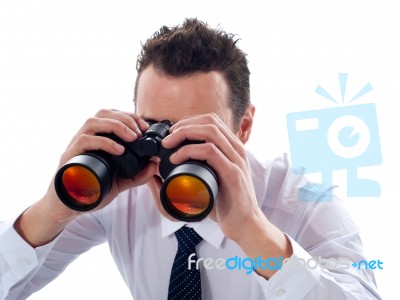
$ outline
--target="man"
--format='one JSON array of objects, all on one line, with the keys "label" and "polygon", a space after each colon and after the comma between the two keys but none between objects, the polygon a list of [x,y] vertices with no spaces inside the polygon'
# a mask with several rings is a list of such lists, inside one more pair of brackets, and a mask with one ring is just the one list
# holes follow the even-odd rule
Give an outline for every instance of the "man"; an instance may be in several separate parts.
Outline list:
[{"label": "man", "polygon": [[[113,110],[101,110],[84,124],[61,157],[60,166],[75,156],[91,150],[101,150],[120,156],[125,150],[119,143],[95,133],[113,133],[128,142],[134,141],[148,129],[148,121],[170,120],[174,123],[167,138],[162,141],[164,148],[174,148],[186,139],[201,141],[205,143],[186,145],[169,159],[176,164],[192,159],[205,161],[218,173],[219,191],[215,206],[209,217],[201,221],[186,224],[172,219],[161,206],[159,194],[162,182],[158,169],[159,161],[155,157],[135,178],[114,180],[111,191],[96,210],[86,213],[78,212],[65,207],[57,196],[52,182],[45,196],[26,210],[13,224],[2,224],[0,240],[0,264],[1,276],[0,295],[5,299],[24,299],[59,275],[69,263],[82,253],[94,246],[107,241],[117,265],[135,299],[240,299],[379,299],[372,272],[351,267],[344,259],[355,262],[363,259],[361,242],[355,225],[338,199],[328,202],[300,202],[297,193],[308,184],[305,178],[292,175],[285,159],[277,159],[264,167],[243,147],[250,137],[255,109],[250,102],[249,77],[246,56],[237,46],[233,36],[211,28],[196,19],[188,19],[180,26],[172,28],[163,27],[144,44],[137,65],[138,75],[135,88],[135,114]],[[185,257],[181,263],[189,269],[200,269],[200,281],[186,291],[186,285],[195,280],[178,279],[180,285],[174,287],[175,275],[171,275],[180,237],[174,235],[180,228],[193,228],[200,240],[194,251],[199,258],[199,262]],[[323,193],[309,190],[308,194],[314,198],[323,197]],[[29,263],[17,264],[23,256]]]}]

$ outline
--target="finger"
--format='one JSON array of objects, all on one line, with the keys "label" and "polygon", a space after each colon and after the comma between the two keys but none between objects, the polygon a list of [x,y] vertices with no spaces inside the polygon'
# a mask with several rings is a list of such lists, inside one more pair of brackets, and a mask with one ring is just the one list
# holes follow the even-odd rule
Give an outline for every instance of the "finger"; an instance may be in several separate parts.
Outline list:
[{"label": "finger", "polygon": [[[113,110],[107,110],[103,109],[98,112],[94,117],[89,118],[78,132],[74,137],[68,147],[82,134],[88,134],[95,135],[98,133],[113,133],[122,139],[128,142],[132,142],[142,135],[142,133],[137,124],[137,122],[142,123],[141,128],[148,128],[148,124],[144,120],[137,116],[133,114],[129,115],[125,113],[119,111]],[[147,125],[144,125],[143,122],[147,124]]]},{"label": "finger", "polygon": [[[183,127],[195,124],[204,124],[202,125],[212,124],[216,126],[226,138],[233,147],[238,150],[243,148],[243,144],[238,138],[224,122],[220,119],[218,115],[211,113],[212,114],[199,115],[186,118],[181,120],[177,123],[172,126],[170,130],[171,134]],[[167,140],[164,146],[168,148],[170,147],[168,143],[172,142]],[[171,147],[175,147],[177,144],[173,143],[175,144]],[[173,138],[170,139],[173,140]]]},{"label": "finger", "polygon": [[190,125],[178,128],[165,139],[167,139],[163,144],[166,148],[170,148],[175,147],[179,145],[186,140],[204,141],[205,143],[209,143],[213,145],[219,149],[230,161],[237,162],[240,160],[240,156],[243,155],[243,146],[238,143],[233,139],[229,140],[216,125],[212,124],[201,125],[195,124],[197,125]]},{"label": "finger", "polygon": [[137,134],[140,135],[142,134],[142,129],[146,130],[148,126],[147,122],[146,122],[138,116],[133,113],[120,111],[119,110],[111,109],[110,110],[106,109],[101,109],[95,116],[95,117],[102,118],[108,118],[117,120],[123,123],[124,124]]},{"label": "finger", "polygon": [[[141,131],[142,132],[146,131],[149,127],[149,123],[147,122],[141,117],[134,113],[130,112],[120,111],[123,113],[129,116],[134,119],[136,123],[139,127]],[[111,111],[117,111],[118,113],[118,110],[111,109],[113,110]]]},{"label": "finger", "polygon": [[126,141],[133,141],[138,137],[138,133],[124,123],[117,119],[105,118],[92,117],[87,120],[82,128],[78,134],[89,134],[94,135],[98,133],[113,133],[122,139]]},{"label": "finger", "polygon": [[83,134],[76,139],[64,153],[61,158],[61,161],[64,162],[68,160],[72,157],[79,155],[85,152],[91,151],[102,150],[109,153],[113,155],[120,155],[124,153],[125,149],[124,147],[111,139],[106,137],[94,135]]},{"label": "finger", "polygon": [[177,123],[172,126],[170,131],[173,132],[175,129],[192,124],[214,124],[220,128],[224,130],[223,131],[227,135],[235,138],[235,134],[231,131],[227,125],[218,115],[214,113],[209,113],[211,114],[206,114],[191,116],[185,118],[181,120]]},{"label": "finger", "polygon": [[145,167],[132,179],[134,181],[134,185],[137,186],[144,184],[154,175],[156,174],[157,168],[157,163],[156,163],[153,161],[149,161]]},{"label": "finger", "polygon": [[96,136],[97,133],[113,133],[118,136],[122,139],[128,142],[133,141],[137,138],[137,134],[121,123],[117,121],[108,119],[90,118],[86,122],[80,130],[73,138],[67,148],[71,147],[74,143],[83,136]]},{"label": "finger", "polygon": [[187,145],[183,147],[173,154],[170,159],[172,163],[179,164],[191,159],[196,160],[204,161],[214,169],[218,175],[219,180],[221,183],[225,182],[224,178],[228,178],[232,179],[235,174],[242,173],[242,171],[245,167],[242,162],[238,163],[232,163],[214,144],[208,143],[203,144],[195,144]]}]

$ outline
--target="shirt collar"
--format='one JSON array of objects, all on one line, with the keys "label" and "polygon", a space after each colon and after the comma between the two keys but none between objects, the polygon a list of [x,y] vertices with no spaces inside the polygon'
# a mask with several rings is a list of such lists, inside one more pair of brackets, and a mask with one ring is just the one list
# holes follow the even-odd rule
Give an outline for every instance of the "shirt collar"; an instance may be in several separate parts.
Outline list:
[{"label": "shirt collar", "polygon": [[192,227],[201,237],[217,249],[220,248],[225,236],[220,228],[217,223],[210,219],[211,218],[206,218],[199,222],[192,222],[188,223],[180,221],[172,221],[161,215],[161,225],[162,239],[173,234],[178,230],[185,225],[188,227]]}]

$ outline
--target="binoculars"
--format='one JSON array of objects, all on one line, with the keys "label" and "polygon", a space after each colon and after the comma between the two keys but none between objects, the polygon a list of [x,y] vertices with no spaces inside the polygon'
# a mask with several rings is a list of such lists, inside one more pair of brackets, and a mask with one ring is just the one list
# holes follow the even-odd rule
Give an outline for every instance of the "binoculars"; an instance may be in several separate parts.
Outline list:
[{"label": "binoculars", "polygon": [[171,121],[165,120],[158,123],[150,123],[149,129],[138,139],[133,142],[126,142],[113,134],[98,134],[108,137],[125,147],[125,152],[121,155],[112,155],[103,151],[90,151],[74,157],[58,170],[55,177],[55,188],[58,196],[63,203],[70,208],[79,211],[88,211],[96,208],[110,191],[115,178],[131,179],[147,165],[152,156],[156,156],[160,158],[159,172],[163,180],[160,192],[160,200],[165,210],[173,217],[179,220],[189,222],[201,220],[207,216],[212,209],[218,193],[218,185],[216,173],[205,161],[189,160],[181,164],[172,164],[169,159],[171,155],[184,145],[198,143],[199,141],[186,141],[174,149],[165,149],[160,142],[169,134],[169,129],[172,125]]}]

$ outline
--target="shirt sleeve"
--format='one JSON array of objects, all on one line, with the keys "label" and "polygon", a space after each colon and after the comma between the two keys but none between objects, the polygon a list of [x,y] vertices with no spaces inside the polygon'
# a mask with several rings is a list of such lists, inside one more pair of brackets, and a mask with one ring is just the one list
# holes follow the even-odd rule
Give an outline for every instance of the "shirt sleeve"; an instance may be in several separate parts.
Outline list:
[{"label": "shirt sleeve", "polygon": [[[368,260],[364,255],[359,230],[343,202],[332,193],[332,188],[316,184],[310,184],[305,176],[299,175],[294,175],[287,166],[287,172],[281,171],[276,173],[273,179],[278,182],[273,185],[272,191],[263,196],[264,201],[262,207],[268,219],[285,233],[292,245],[293,253],[291,257],[285,261],[274,275],[268,280],[253,272],[265,294],[265,298],[278,300],[289,299],[305,299],[309,300],[326,299],[381,299],[377,290],[374,275],[371,269],[359,267],[359,262]],[[307,192],[307,195],[313,200],[307,202],[299,200],[299,191]],[[326,201],[323,197],[327,191],[331,194],[331,201]],[[275,180],[279,174],[284,175],[282,180]]]},{"label": "shirt sleeve", "polygon": [[67,266],[81,254],[93,247],[105,241],[105,236],[103,228],[95,216],[95,213],[88,213],[77,218],[69,224],[54,240],[47,244],[33,249],[15,230],[13,226],[14,222],[4,222],[0,223],[0,299],[24,299],[50,282],[63,272]]},{"label": "shirt sleeve", "polygon": [[277,300],[292,299],[305,299],[309,300],[326,299],[381,299],[376,290],[373,275],[363,276],[344,271],[340,271],[340,267],[347,269],[353,268],[350,261],[344,257],[337,259],[326,259],[319,257],[313,257],[307,252],[295,241],[288,236],[293,248],[293,254],[288,260],[284,261],[279,271],[268,280],[254,272],[253,273],[263,290],[265,295],[265,299],[273,299]]}]

